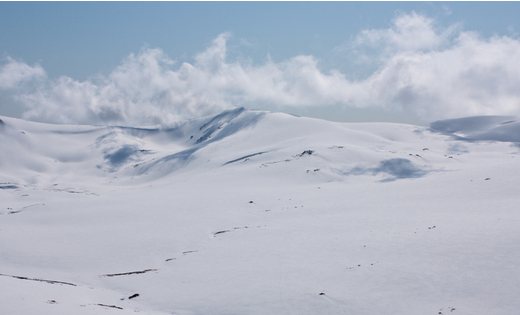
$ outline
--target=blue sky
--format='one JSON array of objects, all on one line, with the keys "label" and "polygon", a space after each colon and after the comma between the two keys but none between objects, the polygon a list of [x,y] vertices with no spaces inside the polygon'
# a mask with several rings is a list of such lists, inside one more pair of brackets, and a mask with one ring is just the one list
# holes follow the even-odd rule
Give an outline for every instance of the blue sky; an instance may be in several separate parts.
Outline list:
[{"label": "blue sky", "polygon": [[167,122],[215,113],[234,106],[273,110],[339,121],[385,121],[424,123],[431,120],[476,115],[520,115],[520,96],[517,87],[520,83],[519,2],[31,2],[0,2],[0,115],[58,123],[150,124]]}]

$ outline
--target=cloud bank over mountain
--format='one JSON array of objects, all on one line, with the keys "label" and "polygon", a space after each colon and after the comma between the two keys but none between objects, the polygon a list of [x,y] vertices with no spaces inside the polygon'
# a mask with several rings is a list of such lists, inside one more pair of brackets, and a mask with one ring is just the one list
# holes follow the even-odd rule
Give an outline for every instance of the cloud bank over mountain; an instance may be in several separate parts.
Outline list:
[{"label": "cloud bank over mountain", "polygon": [[342,48],[356,52],[367,61],[377,63],[377,70],[365,78],[352,80],[338,70],[325,71],[319,67],[319,59],[311,55],[299,55],[277,63],[270,59],[262,64],[255,64],[250,60],[228,60],[226,44],[231,35],[227,33],[219,34],[207,49],[195,56],[193,64],[186,62],[179,64],[159,48],[144,48],[137,54],[131,54],[107,76],[98,76],[85,81],[78,81],[66,76],[51,80],[39,64],[31,65],[7,56],[0,68],[0,90],[7,90],[26,108],[22,118],[33,120],[58,123],[99,124],[156,124],[215,113],[228,108],[240,106],[260,108],[267,105],[306,107],[336,105],[361,108],[374,107],[412,112],[428,121],[474,115],[520,115],[520,40],[506,36],[480,37],[477,33],[462,30],[461,25],[439,26],[434,19],[413,12],[395,17],[391,28],[365,30]]}]

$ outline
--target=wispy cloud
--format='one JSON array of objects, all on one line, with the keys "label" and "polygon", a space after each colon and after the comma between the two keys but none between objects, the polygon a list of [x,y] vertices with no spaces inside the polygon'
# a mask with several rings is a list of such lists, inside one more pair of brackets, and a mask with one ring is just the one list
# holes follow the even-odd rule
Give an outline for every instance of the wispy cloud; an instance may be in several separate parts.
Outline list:
[{"label": "wispy cloud", "polygon": [[440,47],[444,44],[458,31],[460,31],[460,25],[456,24],[452,25],[447,28],[443,28],[436,26],[435,20],[413,12],[410,14],[402,14],[393,20],[393,26],[388,29],[375,29],[362,31],[355,39],[354,44],[358,46],[363,45],[377,46],[387,53],[392,53],[406,51],[415,51],[435,49]]},{"label": "wispy cloud", "polygon": [[451,15],[453,12],[448,5],[442,5],[441,7],[444,14],[447,16]]},{"label": "wispy cloud", "polygon": [[[323,71],[318,66],[319,60],[313,56],[301,55],[279,62],[268,61],[260,65],[244,60],[229,61],[227,57],[227,42],[230,36],[226,33],[219,35],[206,50],[195,56],[194,62],[178,64],[159,49],[145,49],[126,58],[111,74],[81,82],[65,76],[51,81],[39,65],[32,66],[7,58],[0,70],[0,89],[17,89],[16,97],[26,108],[23,118],[57,123],[154,124],[214,113],[230,107],[241,106],[261,108],[263,104],[291,106],[312,106],[335,105],[362,107],[371,106],[412,111],[428,120],[487,114],[520,115],[520,40],[508,36],[484,38],[475,33],[463,31],[459,24],[441,28],[434,20],[415,13],[398,15],[389,29],[363,30],[349,45],[353,50],[368,47],[378,52],[368,57],[379,61],[379,68],[366,79],[352,81],[337,70]],[[33,81],[37,87],[30,90],[23,88],[23,82]]]},{"label": "wispy cloud", "polygon": [[4,60],[4,64],[0,66],[0,89],[12,89],[18,87],[23,83],[32,80],[41,78],[45,76],[45,71],[40,65],[30,66],[25,63],[21,61],[17,61],[10,57],[8,57]]}]

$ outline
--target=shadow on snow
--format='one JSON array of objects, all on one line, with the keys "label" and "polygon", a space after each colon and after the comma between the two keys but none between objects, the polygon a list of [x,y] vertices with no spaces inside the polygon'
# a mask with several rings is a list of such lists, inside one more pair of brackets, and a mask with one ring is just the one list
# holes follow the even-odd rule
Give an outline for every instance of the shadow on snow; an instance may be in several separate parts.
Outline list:
[{"label": "shadow on snow", "polygon": [[399,179],[414,178],[418,178],[422,177],[429,172],[418,167],[413,163],[406,159],[396,158],[392,159],[381,161],[378,166],[373,168],[365,167],[356,167],[348,172],[344,173],[344,175],[371,175],[375,176],[381,173],[389,175],[390,176],[380,181],[383,182],[390,182]]}]

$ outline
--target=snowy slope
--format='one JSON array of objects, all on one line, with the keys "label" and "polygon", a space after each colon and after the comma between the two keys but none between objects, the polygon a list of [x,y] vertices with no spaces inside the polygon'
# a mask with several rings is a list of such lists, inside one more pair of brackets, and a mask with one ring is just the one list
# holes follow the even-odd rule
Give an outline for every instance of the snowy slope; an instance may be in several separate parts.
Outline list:
[{"label": "snowy slope", "polygon": [[48,125],[0,117],[0,314],[303,314],[515,314],[520,307],[519,270],[519,147],[520,134],[515,117],[476,117],[438,122],[425,126],[379,123],[340,123],[237,108],[214,116],[174,124],[139,128],[125,127]]},{"label": "snowy slope", "polygon": [[435,130],[448,134],[452,134],[453,136],[467,141],[470,140],[488,140],[503,141],[520,142],[520,122],[516,116],[478,116],[476,117],[471,117],[438,121],[431,124],[430,127]]}]

